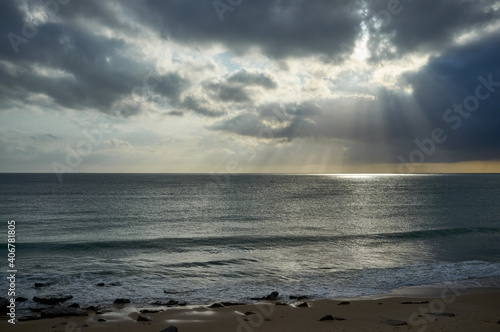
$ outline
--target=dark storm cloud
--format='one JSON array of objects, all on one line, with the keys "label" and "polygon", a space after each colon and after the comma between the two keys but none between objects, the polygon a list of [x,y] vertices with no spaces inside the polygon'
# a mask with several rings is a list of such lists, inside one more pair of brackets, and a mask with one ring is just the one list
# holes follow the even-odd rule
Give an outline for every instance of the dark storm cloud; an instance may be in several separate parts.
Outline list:
[{"label": "dark storm cloud", "polygon": [[14,38],[2,38],[0,44],[0,82],[0,99],[6,104],[15,100],[27,100],[31,94],[44,94],[51,98],[56,105],[76,109],[94,108],[106,113],[119,113],[125,116],[140,113],[144,106],[136,102],[120,102],[123,98],[131,97],[139,91],[143,98],[144,92],[167,97],[172,104],[179,104],[180,95],[189,85],[189,81],[181,77],[176,73],[171,73],[161,76],[155,75],[153,66],[138,61],[128,55],[130,46],[122,39],[103,36],[91,31],[80,28],[70,20],[65,20],[64,14],[71,18],[72,10],[82,10],[78,15],[86,14],[93,15],[92,19],[107,18],[102,13],[102,7],[91,2],[71,2],[64,6],[60,4],[60,19],[55,23],[47,23],[39,25],[34,36],[28,39],[23,32],[26,14],[10,1],[0,3],[0,24],[3,37],[13,32],[20,38],[24,38],[28,42],[18,44]]},{"label": "dark storm cloud", "polygon": [[[112,4],[108,2],[74,0],[65,5],[59,5],[56,16],[65,20],[68,25],[80,18],[122,31],[133,32],[137,30],[133,22],[148,26],[166,39],[172,38],[179,42],[197,46],[209,45],[213,43],[223,43],[234,51],[243,52],[256,46],[269,56],[280,58],[294,56],[321,55],[327,58],[339,58],[347,51],[340,46],[344,43],[352,44],[357,37],[360,17],[350,11],[352,4],[339,0],[319,0],[315,1],[295,0],[265,0],[245,1],[232,11],[226,13],[222,22],[212,1],[187,0],[183,1],[147,1],[143,2],[127,1]],[[10,19],[2,22],[8,30],[21,30],[23,14],[11,0],[1,10]],[[34,0],[27,3],[36,3]]]},{"label": "dark storm cloud", "polygon": [[337,61],[350,54],[357,39],[361,33],[360,24],[364,22],[370,32],[369,46],[374,60],[390,59],[410,52],[419,51],[425,52],[445,49],[450,45],[458,32],[464,32],[481,27],[500,17],[499,10],[491,9],[496,0],[453,0],[431,1],[391,0],[360,0],[356,1],[326,0],[264,0],[244,1],[236,6],[222,0],[233,10],[224,12],[224,20],[221,21],[212,1],[187,0],[183,1],[167,1],[149,0],[148,5],[137,8],[135,12],[144,23],[159,31],[165,39],[172,38],[182,43],[201,45],[208,45],[214,43],[222,43],[234,51],[241,53],[256,47],[271,58],[299,57],[312,55],[319,56],[326,61],[332,60]]},{"label": "dark storm cloud", "polygon": [[224,44],[237,52],[244,52],[253,47],[258,47],[265,54],[273,58],[283,58],[295,56],[322,55],[326,58],[340,58],[346,50],[341,47],[342,43],[351,44],[355,40],[360,19],[350,12],[351,2],[336,0],[318,0],[314,1],[298,0],[262,0],[244,1],[232,11],[227,11],[221,21],[212,1],[187,0],[181,1],[163,1],[151,0],[141,11],[143,21],[156,29],[160,29],[165,38],[173,38],[181,42],[194,43],[201,45],[207,45],[215,42]]},{"label": "dark storm cloud", "polygon": [[[450,138],[442,145],[442,149],[449,151],[458,160],[499,159],[500,155],[491,152],[500,147],[500,85],[500,36],[495,34],[479,42],[451,49],[443,55],[431,59],[428,64],[417,72],[406,75],[406,80],[414,88],[414,97],[431,125],[445,129]],[[464,104],[474,105],[477,100],[477,107],[472,107],[475,111],[468,111]],[[483,82],[491,82],[486,87]],[[484,86],[478,90],[478,86]],[[483,97],[478,98],[478,94]]]},{"label": "dark storm cloud", "polygon": [[445,50],[454,43],[453,39],[460,32],[470,32],[500,18],[500,12],[491,8],[495,0],[452,0],[430,1],[413,1],[407,0],[393,1],[401,4],[392,13],[387,9],[391,1],[383,0],[369,0],[368,5],[368,26],[370,33],[369,48],[372,52],[372,60],[380,60],[401,57],[410,52],[439,52]]}]

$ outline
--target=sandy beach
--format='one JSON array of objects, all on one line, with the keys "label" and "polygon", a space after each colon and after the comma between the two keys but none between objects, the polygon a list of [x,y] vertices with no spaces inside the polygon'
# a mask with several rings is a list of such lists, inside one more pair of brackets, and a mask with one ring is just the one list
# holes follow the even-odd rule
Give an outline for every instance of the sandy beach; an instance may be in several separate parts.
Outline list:
[{"label": "sandy beach", "polygon": [[[313,300],[305,299],[295,302],[287,302],[265,301],[261,303],[210,308],[206,306],[191,306],[171,308],[164,308],[158,313],[139,313],[144,309],[161,309],[137,307],[131,304],[100,314],[90,311],[86,317],[63,317],[22,322],[18,322],[14,325],[9,323],[5,319],[0,322],[0,330],[5,331],[52,331],[56,332],[81,331],[161,331],[175,325],[179,332],[202,331],[235,331],[239,332],[262,331],[442,331],[500,331],[500,289],[479,289],[409,289],[399,290],[392,293],[373,297],[341,300]],[[152,321],[137,321],[138,315],[150,317]]]}]

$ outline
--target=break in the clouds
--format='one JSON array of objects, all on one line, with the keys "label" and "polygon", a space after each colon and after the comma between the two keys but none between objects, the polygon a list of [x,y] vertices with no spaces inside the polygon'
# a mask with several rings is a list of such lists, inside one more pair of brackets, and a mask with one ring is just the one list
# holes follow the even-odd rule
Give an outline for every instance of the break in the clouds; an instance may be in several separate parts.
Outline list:
[{"label": "break in the clouds", "polygon": [[[72,171],[226,171],[227,162],[234,162],[240,171],[325,171],[334,170],[336,166],[397,165],[403,158],[416,164],[494,161],[499,159],[500,89],[500,2],[492,0],[447,0],[431,2],[402,0],[316,1],[295,0],[215,1],[143,1],[11,0],[0,3],[0,171],[47,171],[55,161],[67,166],[67,158],[90,133],[104,137],[90,148]],[[433,149],[428,145],[429,139],[435,139]]]}]

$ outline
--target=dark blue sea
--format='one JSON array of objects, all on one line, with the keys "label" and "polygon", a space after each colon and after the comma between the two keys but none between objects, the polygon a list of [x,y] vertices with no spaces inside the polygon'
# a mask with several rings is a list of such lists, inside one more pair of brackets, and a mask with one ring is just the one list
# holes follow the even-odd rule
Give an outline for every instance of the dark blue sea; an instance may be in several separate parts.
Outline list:
[{"label": "dark blue sea", "polygon": [[[450,285],[454,287],[477,287],[500,286],[500,175],[226,175],[118,174],[65,174],[61,183],[54,174],[0,174],[1,253],[3,270],[7,271],[7,220],[16,220],[16,242],[17,296],[29,297],[58,293],[71,294],[80,305],[109,304],[116,298],[127,298],[139,305],[172,298],[194,304],[202,304],[214,301],[250,301],[250,297],[263,296],[275,290],[284,295],[306,295],[316,298],[341,298],[384,293],[396,288]],[[47,287],[33,288],[34,282],[49,283]],[[3,290],[8,289],[6,279],[2,277]]]}]

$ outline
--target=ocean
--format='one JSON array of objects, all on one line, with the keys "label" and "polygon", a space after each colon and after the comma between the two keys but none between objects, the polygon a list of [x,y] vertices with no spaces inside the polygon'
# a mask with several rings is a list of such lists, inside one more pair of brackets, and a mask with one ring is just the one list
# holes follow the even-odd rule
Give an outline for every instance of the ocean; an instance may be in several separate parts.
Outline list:
[{"label": "ocean", "polygon": [[[73,301],[82,305],[111,304],[115,298],[129,298],[133,304],[140,305],[171,299],[196,304],[206,304],[216,301],[251,302],[250,297],[260,297],[276,290],[285,296],[304,295],[319,299],[343,298],[384,293],[397,288],[430,286],[477,287],[500,286],[500,175],[227,175],[223,176],[180,174],[64,174],[62,183],[54,174],[0,174],[1,256],[7,271],[7,220],[16,220],[16,295],[27,297],[61,293],[73,295]],[[8,286],[6,278],[2,278],[2,286],[6,294]],[[35,289],[34,282],[50,285]]]}]

